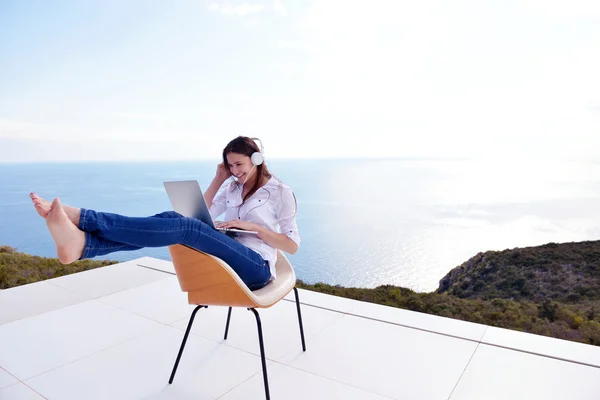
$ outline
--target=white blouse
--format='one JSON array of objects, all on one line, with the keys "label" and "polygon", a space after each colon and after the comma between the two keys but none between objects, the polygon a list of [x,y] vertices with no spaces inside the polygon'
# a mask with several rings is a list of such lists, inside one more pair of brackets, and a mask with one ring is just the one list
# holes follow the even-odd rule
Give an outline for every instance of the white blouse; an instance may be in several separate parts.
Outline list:
[{"label": "white blouse", "polygon": [[[215,197],[210,208],[210,213],[213,219],[225,213],[224,221],[239,219],[257,224],[279,233],[285,234],[299,246],[300,238],[295,218],[297,205],[292,190],[287,185],[272,176],[267,183],[260,188],[242,204],[242,185],[232,182],[224,187]],[[269,261],[270,270],[273,280],[275,277],[275,266],[277,258],[277,250],[255,235],[242,234],[234,238],[238,241],[260,254],[265,260]]]}]

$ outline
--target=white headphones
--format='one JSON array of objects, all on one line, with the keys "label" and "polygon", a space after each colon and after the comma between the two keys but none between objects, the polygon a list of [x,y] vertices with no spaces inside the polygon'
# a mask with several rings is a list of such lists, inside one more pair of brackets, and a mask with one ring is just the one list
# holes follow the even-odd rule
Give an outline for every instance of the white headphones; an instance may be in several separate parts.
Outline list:
[{"label": "white headphones", "polygon": [[251,161],[254,166],[256,166],[260,165],[264,162],[264,158],[263,154],[264,150],[262,143],[262,141],[258,138],[249,138],[256,142],[257,140],[260,144],[260,152],[254,152],[251,156]]},{"label": "white headphones", "polygon": [[253,152],[250,158],[253,165],[251,170],[242,184],[242,185],[246,185],[245,184],[248,179],[248,178],[254,169],[255,168],[260,165],[263,164],[264,160],[263,152],[264,150],[262,143],[262,141],[258,138],[249,138],[252,140],[260,142],[260,151],[258,152]]}]

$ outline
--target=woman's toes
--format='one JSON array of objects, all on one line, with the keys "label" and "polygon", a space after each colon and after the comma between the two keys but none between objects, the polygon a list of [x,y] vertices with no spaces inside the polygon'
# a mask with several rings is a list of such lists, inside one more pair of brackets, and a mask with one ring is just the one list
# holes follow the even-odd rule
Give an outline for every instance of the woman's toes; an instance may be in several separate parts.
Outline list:
[{"label": "woman's toes", "polygon": [[45,206],[40,203],[36,202],[34,203],[34,207],[36,211],[41,217],[45,219],[47,218],[49,213],[51,210]]},{"label": "woman's toes", "polygon": [[34,205],[36,210],[41,217],[45,219],[48,217],[48,213],[52,210],[52,206],[50,202],[42,198],[35,193],[31,191],[30,196],[30,197]]}]

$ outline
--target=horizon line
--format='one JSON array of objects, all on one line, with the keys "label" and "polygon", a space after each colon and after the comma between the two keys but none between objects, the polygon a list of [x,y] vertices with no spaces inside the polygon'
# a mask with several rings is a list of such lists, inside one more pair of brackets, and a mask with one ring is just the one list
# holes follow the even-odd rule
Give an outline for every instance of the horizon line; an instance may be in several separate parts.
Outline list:
[{"label": "horizon line", "polygon": [[[572,161],[600,162],[600,157],[589,157],[585,158],[570,156],[565,157],[557,156],[549,156],[527,157],[517,156],[509,158],[503,157],[496,157],[488,155],[479,157],[471,156],[384,156],[379,157],[373,156],[369,157],[351,156],[304,157],[271,157],[265,158],[266,162],[273,161],[387,161],[478,161],[495,160],[498,158],[505,160],[529,160],[534,161],[549,160]],[[25,161],[0,161],[0,165],[6,165],[49,164],[96,164],[119,163],[166,163],[189,162],[209,162],[219,161],[220,157],[212,158],[193,158],[171,159],[118,159],[112,160],[108,159],[102,160],[51,160],[33,161],[29,160]]]}]

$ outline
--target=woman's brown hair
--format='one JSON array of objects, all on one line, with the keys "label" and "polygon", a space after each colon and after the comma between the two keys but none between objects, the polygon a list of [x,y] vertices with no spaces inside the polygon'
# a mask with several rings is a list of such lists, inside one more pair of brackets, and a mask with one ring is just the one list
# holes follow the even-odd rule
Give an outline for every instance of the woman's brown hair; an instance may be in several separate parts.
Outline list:
[{"label": "woman's brown hair", "polygon": [[[227,144],[223,151],[223,164],[228,171],[231,173],[227,159],[227,154],[234,153],[245,155],[251,157],[253,153],[261,151],[254,140],[248,137],[242,136],[238,136]],[[263,163],[255,167],[256,171],[256,178],[252,187],[244,197],[243,202],[257,191],[260,187],[264,178],[270,179],[272,175],[269,171],[264,161]],[[242,185],[238,181],[237,185]]]}]

